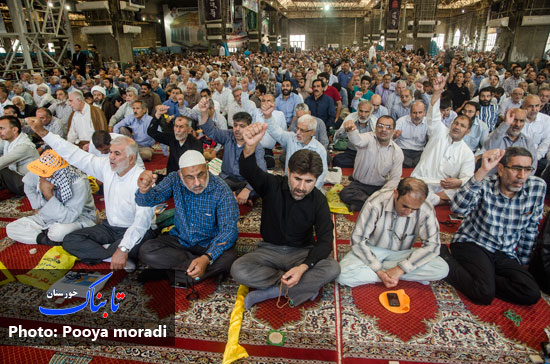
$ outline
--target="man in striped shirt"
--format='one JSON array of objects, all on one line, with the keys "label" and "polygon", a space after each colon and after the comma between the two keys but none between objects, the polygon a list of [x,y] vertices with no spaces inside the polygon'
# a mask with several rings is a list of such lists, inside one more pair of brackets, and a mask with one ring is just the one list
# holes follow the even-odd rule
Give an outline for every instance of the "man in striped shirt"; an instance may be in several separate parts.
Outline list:
[{"label": "man in striped shirt", "polygon": [[[442,245],[441,256],[449,263],[450,270],[447,281],[457,289],[461,291],[475,304],[489,305],[495,297],[509,302],[526,305],[534,304],[540,299],[540,290],[536,282],[527,269],[538,232],[538,226],[543,210],[546,186],[542,179],[530,175],[533,170],[531,153],[523,147],[510,147],[506,150],[492,149],[482,155],[482,165],[474,175],[459,191],[452,202],[451,208],[453,212],[466,216],[454,237],[449,248]],[[489,178],[485,178],[493,168],[497,168],[499,174]]]},{"label": "man in striped shirt", "polygon": [[[438,256],[440,248],[439,227],[433,206],[425,201],[429,191],[427,185],[419,179],[410,177],[402,180],[395,190],[381,190],[372,195],[366,202],[361,211],[351,238],[352,250],[340,261],[341,273],[337,280],[341,284],[353,287],[364,284],[381,282],[388,288],[397,287],[399,280],[418,281],[424,283],[445,278],[448,272],[448,265]],[[423,247],[411,248],[418,237],[424,242]]]}]

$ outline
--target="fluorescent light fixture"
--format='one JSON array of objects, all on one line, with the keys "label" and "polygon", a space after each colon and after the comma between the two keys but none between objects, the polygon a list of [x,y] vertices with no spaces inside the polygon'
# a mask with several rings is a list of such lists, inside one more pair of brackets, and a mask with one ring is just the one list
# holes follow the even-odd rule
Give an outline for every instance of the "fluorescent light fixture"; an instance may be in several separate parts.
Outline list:
[{"label": "fluorescent light fixture", "polygon": [[325,4],[324,6],[324,10],[326,11],[330,10],[330,5],[329,4]]}]

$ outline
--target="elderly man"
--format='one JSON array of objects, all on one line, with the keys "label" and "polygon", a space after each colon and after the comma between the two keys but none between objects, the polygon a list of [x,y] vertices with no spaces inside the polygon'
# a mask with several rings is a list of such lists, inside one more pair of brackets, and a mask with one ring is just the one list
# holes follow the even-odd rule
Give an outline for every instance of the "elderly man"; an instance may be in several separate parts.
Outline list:
[{"label": "elderly man", "polygon": [[234,115],[240,112],[246,112],[247,109],[255,108],[255,104],[246,97],[242,97],[243,93],[246,95],[247,93],[239,86],[237,86],[232,89],[233,101],[232,100],[228,107],[228,113],[227,120],[229,126],[233,127],[233,119]]},{"label": "elderly man", "polygon": [[[119,137],[124,136],[122,134],[110,133],[106,131],[97,131],[92,135],[92,139],[89,145],[85,145],[82,149],[87,151],[92,154],[96,156],[105,158],[109,158],[110,154],[110,147],[113,140]],[[139,168],[145,169],[145,165],[141,157],[138,153],[136,164]]]},{"label": "elderly man", "polygon": [[[50,90],[48,86],[44,83],[41,74],[35,72],[32,76],[33,83],[29,84],[25,82],[23,83],[25,87],[33,93],[33,99],[36,105],[39,105],[39,103],[43,94],[46,93],[50,94]],[[45,92],[40,95],[36,92],[38,87],[42,85],[46,87],[46,89],[41,89]]]},{"label": "elderly man", "polygon": [[21,123],[16,117],[10,116],[1,116],[0,121],[0,189],[6,188],[12,193],[19,196],[24,195],[24,187],[22,179],[28,173],[27,165],[39,156],[33,144],[26,134],[21,133]]},{"label": "elderly man", "polygon": [[109,127],[110,129],[114,127],[114,125],[122,120],[127,117],[133,115],[132,103],[137,100],[138,94],[138,90],[132,87],[127,87],[125,95],[125,102],[121,105],[117,111],[111,118],[109,121]]},{"label": "elderly man", "polygon": [[152,117],[148,115],[145,103],[139,100],[132,103],[133,115],[125,118],[114,126],[113,131],[134,139],[138,145],[139,149],[139,154],[144,161],[151,161],[153,154],[152,146],[156,143],[154,139],[148,135],[147,131],[152,120]]},{"label": "elderly man", "polygon": [[[64,137],[64,131],[62,122],[58,118],[54,118],[50,110],[46,108],[39,108],[36,113],[36,117],[40,120],[45,129],[54,134]],[[38,149],[40,153],[44,150],[42,147]]]},{"label": "elderly man", "polygon": [[403,153],[396,143],[392,141],[392,136],[395,126],[395,122],[390,116],[382,116],[376,123],[375,131],[359,134],[355,123],[351,119],[343,123],[351,144],[356,148],[357,152],[351,183],[340,192],[340,197],[343,202],[349,205],[351,211],[359,211],[369,196],[381,189],[395,189],[402,175]]},{"label": "elderly man", "polygon": [[[247,112],[240,112],[235,114],[233,122],[234,125],[232,131],[226,130],[221,130],[215,127],[214,121],[209,118],[206,101],[204,98],[199,104],[202,113],[200,125],[205,135],[224,146],[224,153],[223,157],[222,170],[219,176],[224,180],[235,194],[238,204],[242,205],[251,202],[253,197],[256,197],[253,188],[240,174],[238,161],[244,147],[243,131],[252,121],[252,117]],[[262,171],[266,171],[266,166],[263,148],[258,147],[255,152],[258,165]]]},{"label": "elderly man", "polygon": [[[314,136],[323,146],[328,151],[329,141],[327,134],[327,130],[324,122],[320,118],[314,117],[317,122],[316,128]],[[301,103],[296,105],[295,110],[295,117],[290,126],[289,127],[288,131],[295,132],[296,134],[297,128],[297,121],[301,116],[306,115],[311,115],[309,108],[306,103]]]},{"label": "elderly man", "polygon": [[69,117],[67,139],[71,143],[81,146],[90,142],[93,131],[100,130],[107,130],[107,122],[104,113],[97,107],[88,105],[85,101],[83,94],[79,91],[74,91],[69,94],[68,102],[73,111]]},{"label": "elderly man", "polygon": [[66,90],[61,88],[56,91],[56,99],[48,109],[52,112],[52,114],[56,117],[62,122],[63,126],[64,134],[66,134],[68,127],[68,121],[70,116],[73,111],[71,107],[68,102],[68,94]]},{"label": "elderly man", "polygon": [[375,94],[380,95],[381,99],[383,105],[390,110],[392,103],[393,96],[391,97],[389,96],[396,91],[396,84],[392,83],[391,80],[392,78],[390,74],[383,75],[383,82],[377,86],[375,90]]},{"label": "elderly man", "polygon": [[[426,200],[428,192],[426,184],[414,177],[402,179],[394,190],[381,190],[372,195],[366,202],[357,220],[351,239],[352,250],[340,261],[341,273],[337,280],[341,284],[353,287],[365,284],[381,282],[388,288],[395,288],[401,280],[414,281],[425,283],[446,278],[448,271],[448,266],[443,259],[438,256],[441,244],[439,238],[439,226],[434,209]],[[418,236],[423,243],[422,247],[412,248]]]},{"label": "elderly man", "polygon": [[70,164],[103,182],[106,219],[101,224],[94,226],[77,230],[64,237],[63,247],[66,251],[78,257],[85,264],[97,264],[104,260],[111,261],[111,269],[134,269],[139,247],[141,242],[154,236],[150,228],[154,212],[152,208],[140,207],[136,205],[135,196],[139,176],[143,170],[136,166],[138,147],[135,141],[123,136],[115,139],[111,142],[109,160],[86,152],[59,137],[45,130],[39,120],[31,118],[28,123],[39,136]]},{"label": "elderly man", "polygon": [[48,86],[44,84],[41,84],[36,88],[34,100],[38,108],[39,107],[48,107],[55,101],[49,92],[49,90]]},{"label": "elderly man", "polygon": [[179,169],[178,165],[180,157],[188,150],[195,150],[202,153],[203,149],[202,142],[196,139],[192,133],[192,119],[186,116],[180,115],[176,116],[173,120],[173,132],[162,132],[158,130],[160,124],[168,110],[169,106],[165,105],[157,106],[156,113],[147,130],[148,135],[159,143],[169,146],[169,152],[167,164],[167,175]]},{"label": "elderly man", "polygon": [[18,242],[26,244],[61,245],[66,235],[76,230],[95,225],[96,217],[96,210],[88,179],[80,172],[65,161],[54,150],[47,150],[36,160],[30,163],[27,167],[31,173],[27,173],[23,179],[25,193],[33,209],[37,209],[37,214],[19,219],[6,225],[7,236]]},{"label": "elderly man", "polygon": [[93,101],[94,99],[93,105],[101,109],[103,112],[107,120],[110,120],[117,111],[117,110],[113,103],[106,98],[106,93],[104,88],[96,85],[92,87],[91,91],[93,96]]},{"label": "elderly man", "polygon": [[169,233],[148,241],[140,248],[139,259],[153,269],[168,270],[175,270],[175,283],[187,283],[188,278],[198,281],[217,276],[223,277],[229,270],[237,255],[234,245],[238,235],[237,223],[239,215],[237,204],[229,188],[220,177],[210,174],[203,154],[190,149],[182,155],[179,161],[179,170],[170,174],[154,187],[156,176],[150,171],[144,171],[141,175],[135,199],[139,206],[154,206],[173,197],[175,205],[174,227]]},{"label": "elderly man", "polygon": [[540,98],[535,95],[528,95],[523,102],[522,109],[525,110],[527,117],[527,122],[526,122],[522,132],[531,140],[537,150],[536,154],[532,157],[538,161],[537,172],[537,176],[546,167],[547,163],[546,155],[550,146],[550,116],[544,114],[540,112],[541,104]]},{"label": "elderly man", "polygon": [[19,110],[19,113],[20,117],[28,117],[35,116],[36,111],[36,107],[31,104],[26,104],[24,98],[19,96],[14,96],[11,101]]},{"label": "elderly man", "polygon": [[510,95],[510,97],[505,99],[501,100],[499,107],[499,116],[501,120],[504,120],[507,110],[511,108],[521,108],[524,94],[524,90],[520,88],[515,88]]},{"label": "elderly man", "polygon": [[463,139],[470,130],[473,120],[464,115],[457,117],[448,129],[441,121],[439,102],[445,83],[444,77],[433,80],[433,94],[426,119],[430,138],[423,152],[419,162],[411,175],[422,180],[427,183],[430,189],[429,201],[435,206],[441,202],[449,202],[454,196],[458,188],[468,181],[474,173],[475,165],[473,153]]},{"label": "elderly man", "polygon": [[421,101],[417,101],[412,104],[410,115],[403,116],[396,121],[396,129],[394,132],[393,137],[397,145],[402,149],[404,156],[404,160],[403,167],[409,168],[416,167],[420,159],[422,152],[427,141],[428,131],[425,115],[425,104]]},{"label": "elderly man", "polygon": [[[533,170],[531,152],[520,147],[510,147],[506,151],[498,149],[489,150],[483,154],[481,166],[474,175],[458,192],[451,204],[452,211],[466,217],[453,237],[449,248],[442,246],[441,255],[447,262],[450,268],[447,281],[476,304],[489,305],[495,297],[512,303],[526,305],[536,304],[540,297],[540,290],[535,280],[527,270],[538,233],[538,225],[543,212],[546,184],[539,177],[529,176]],[[497,168],[498,174],[486,179],[488,174],[493,168]]]},{"label": "elderly man", "polygon": [[410,90],[405,88],[401,91],[400,98],[400,102],[394,102],[390,109],[392,118],[395,120],[397,120],[402,117],[410,114],[411,112],[412,103],[413,99],[412,98],[412,94]]},{"label": "elderly man", "polygon": [[285,170],[288,175],[289,161],[293,154],[299,150],[305,149],[313,151],[320,155],[323,163],[323,170],[321,174],[316,177],[316,187],[321,190],[324,183],[324,178],[328,170],[327,161],[327,154],[326,150],[320,142],[314,138],[314,134],[316,130],[316,119],[310,115],[304,115],[298,119],[297,124],[296,133],[287,131],[274,122],[270,116],[274,109],[273,104],[271,107],[264,110],[264,116],[266,121],[269,126],[267,130],[270,136],[279,143],[285,151],[286,158],[285,161]]},{"label": "elderly man", "polygon": [[[499,149],[504,150],[510,147],[522,147],[529,151],[532,155],[536,155],[537,150],[531,139],[522,132],[526,123],[527,118],[525,110],[512,108],[514,109],[508,109],[505,119],[489,136],[484,145],[484,150],[488,150]],[[533,157],[532,164],[533,167],[536,171],[537,163],[537,159]],[[487,174],[491,176],[497,172],[497,168],[494,168]]]},{"label": "elderly man", "polygon": [[373,107],[372,113],[371,113],[375,120],[378,120],[378,118],[385,115],[390,116],[389,110],[384,106],[382,104],[382,100],[380,95],[375,94],[371,97],[370,101]]},{"label": "elderly man", "polygon": [[8,105],[13,105],[12,101],[9,100],[8,96],[9,92],[5,86],[0,86],[0,116],[3,116],[4,112],[4,107]]},{"label": "elderly man", "polygon": [[34,105],[34,100],[31,94],[25,90],[24,84],[20,83],[15,83],[13,87],[13,95],[9,97],[13,100],[13,97],[18,96],[22,97],[24,100],[25,104],[30,105]]},{"label": "elderly man", "polygon": [[[261,231],[263,240],[257,249],[237,259],[231,269],[231,274],[238,283],[257,289],[246,296],[244,304],[247,309],[260,302],[280,296],[288,297],[288,302],[291,307],[297,306],[318,296],[319,289],[336,278],[340,271],[339,264],[330,258],[333,236],[333,226],[327,201],[321,192],[315,188],[316,181],[323,171],[323,158],[312,150],[302,149],[293,154],[288,163],[288,176],[274,176],[259,169],[255,157],[255,151],[268,126],[256,123],[248,126],[244,133],[245,146],[238,163],[242,174],[262,198],[262,206]],[[317,240],[312,238],[314,229]],[[301,118],[311,117],[306,115]]]},{"label": "elderly man", "polygon": [[196,84],[192,82],[187,83],[187,88],[185,92],[184,100],[187,104],[187,107],[192,108],[196,106],[200,100],[201,97],[199,91],[196,89],[198,88]]},{"label": "elderly man", "polygon": [[220,77],[215,79],[215,89],[213,90],[212,99],[220,103],[220,111],[223,115],[227,115],[229,105],[233,99],[232,93],[228,88],[224,87],[224,79]]},{"label": "elderly man", "polygon": [[[363,100],[358,104],[356,112],[351,113],[345,118],[344,123],[350,121],[354,122],[359,133],[367,133],[375,130],[376,120],[378,120],[371,115],[373,109],[372,105],[369,101]],[[353,168],[357,152],[357,150],[353,144],[348,141],[347,146],[343,153],[338,154],[333,157],[332,165],[343,168]],[[340,140],[348,140],[346,132],[346,128],[342,125],[336,132],[333,139],[335,144]]]}]

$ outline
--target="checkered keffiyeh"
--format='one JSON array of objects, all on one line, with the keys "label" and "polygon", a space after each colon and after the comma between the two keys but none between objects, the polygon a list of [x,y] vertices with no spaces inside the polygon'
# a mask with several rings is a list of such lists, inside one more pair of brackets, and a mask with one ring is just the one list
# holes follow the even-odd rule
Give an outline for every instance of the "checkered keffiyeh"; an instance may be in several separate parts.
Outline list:
[{"label": "checkered keffiyeh", "polygon": [[54,172],[51,177],[45,179],[55,185],[55,189],[54,190],[56,198],[63,203],[67,201],[72,198],[73,193],[71,187],[72,185],[80,176],[79,172],[72,166],[68,166],[68,167],[60,169]]}]

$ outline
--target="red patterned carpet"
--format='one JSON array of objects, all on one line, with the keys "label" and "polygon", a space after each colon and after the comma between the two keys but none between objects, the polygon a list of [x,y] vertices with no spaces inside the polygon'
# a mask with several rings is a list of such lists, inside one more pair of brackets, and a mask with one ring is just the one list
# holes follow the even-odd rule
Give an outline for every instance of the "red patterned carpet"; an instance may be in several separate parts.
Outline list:
[{"label": "red patterned carpet", "polygon": [[[362,286],[352,289],[332,284],[325,286],[315,300],[296,308],[277,308],[275,299],[260,304],[244,312],[239,341],[251,356],[238,363],[266,363],[313,364],[333,363],[356,364],[387,363],[390,359],[403,363],[493,363],[528,364],[530,355],[538,352],[540,343],[545,339],[544,328],[550,326],[550,299],[546,296],[532,307],[522,307],[497,300],[490,306],[474,305],[443,281],[425,285],[403,281],[398,288],[404,289],[411,299],[411,310],[408,314],[397,315],[385,310],[378,301],[378,295],[386,289],[381,285]],[[0,346],[0,363],[24,364],[48,363],[56,353],[62,356],[75,355],[91,359],[90,363],[221,363],[226,342],[229,319],[239,286],[231,278],[218,285],[210,279],[195,286],[199,300],[188,300],[189,289],[172,289],[168,284],[138,286],[133,275],[111,282],[107,288],[114,285],[134,299],[136,307],[126,307],[116,314],[123,320],[132,320],[138,305],[142,315],[160,318],[171,317],[175,320],[175,340],[172,346],[125,346],[115,343],[82,347],[61,346],[52,341],[38,348],[23,346]],[[39,246],[36,254],[29,254],[30,246],[12,242],[5,236],[5,225],[15,219],[33,213],[26,199],[14,199],[4,191],[0,192],[0,260],[10,269],[31,269],[49,248]],[[18,283],[11,283],[0,287],[0,335],[7,332],[1,318],[17,316],[16,295],[30,292],[37,299],[22,304],[26,313],[22,318],[38,323],[45,322],[35,308],[44,292]],[[240,254],[253,250],[261,238],[259,234],[261,207],[258,203],[254,208],[241,207],[238,247]],[[349,241],[358,214],[352,215],[334,215],[335,231],[335,258],[339,259],[350,250]],[[285,334],[284,346],[274,346],[266,343],[271,329]],[[441,241],[447,244],[457,227],[441,224]],[[157,153],[147,167],[157,171],[164,167],[166,159]],[[437,207],[436,212],[440,222],[448,221],[449,207]],[[518,327],[503,314],[511,308],[522,320]],[[74,268],[108,268],[108,263],[92,267],[78,263]],[[95,198],[97,208],[102,212],[104,204],[100,196]],[[91,319],[83,314],[77,317],[84,325]],[[103,319],[95,319],[96,325],[101,325]],[[349,175],[351,171],[346,169],[343,175]]]}]

